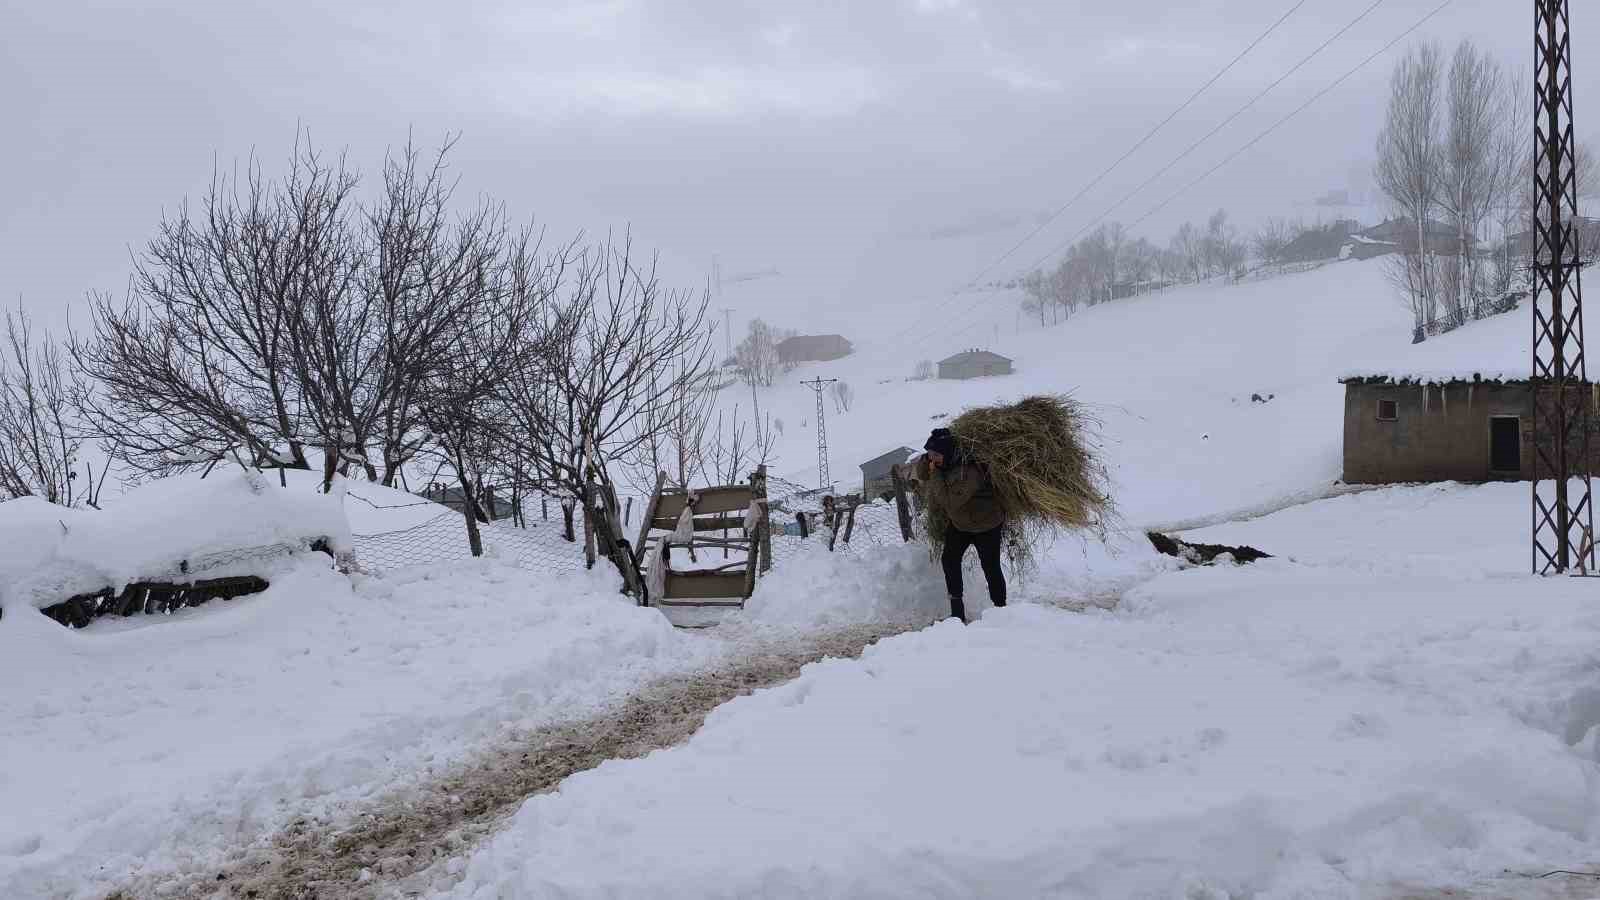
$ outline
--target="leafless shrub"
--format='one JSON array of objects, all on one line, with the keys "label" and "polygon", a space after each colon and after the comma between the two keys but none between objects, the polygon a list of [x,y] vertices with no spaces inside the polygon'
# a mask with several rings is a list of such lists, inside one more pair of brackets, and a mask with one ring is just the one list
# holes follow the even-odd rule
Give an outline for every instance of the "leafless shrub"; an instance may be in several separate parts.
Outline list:
[{"label": "leafless shrub", "polygon": [[[62,347],[48,331],[37,332],[30,317],[19,307],[18,312],[5,315],[5,342],[0,348],[0,499],[34,495],[57,505],[96,504],[98,490],[92,466],[86,465],[81,479],[77,467],[82,442],[73,410],[72,384]],[[102,469],[100,483],[106,477]]]}]

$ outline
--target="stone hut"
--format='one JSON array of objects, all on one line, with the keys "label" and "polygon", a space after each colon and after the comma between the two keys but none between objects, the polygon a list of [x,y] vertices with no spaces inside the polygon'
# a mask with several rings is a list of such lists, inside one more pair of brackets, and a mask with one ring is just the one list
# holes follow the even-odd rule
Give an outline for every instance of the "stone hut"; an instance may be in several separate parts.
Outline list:
[{"label": "stone hut", "polygon": [[[1425,381],[1374,376],[1344,378],[1343,480],[1348,483],[1386,483],[1456,481],[1469,482],[1531,480],[1534,476],[1533,412],[1534,386],[1526,379],[1485,379],[1476,376]],[[1592,430],[1600,421],[1593,384],[1580,387],[1577,402],[1588,403]],[[1591,473],[1600,450],[1600,435],[1590,435]],[[1574,436],[1573,454],[1581,454],[1581,436]]]},{"label": "stone hut", "polygon": [[943,379],[964,379],[1011,374],[1013,360],[987,350],[972,349],[958,353],[940,361],[938,365],[938,378]]}]

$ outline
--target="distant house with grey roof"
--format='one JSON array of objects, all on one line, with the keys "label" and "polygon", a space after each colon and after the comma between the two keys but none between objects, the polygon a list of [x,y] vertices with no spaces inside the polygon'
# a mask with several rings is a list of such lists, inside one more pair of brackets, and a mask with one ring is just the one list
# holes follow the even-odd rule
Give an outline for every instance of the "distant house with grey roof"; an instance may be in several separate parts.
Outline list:
[{"label": "distant house with grey roof", "polygon": [[1011,374],[1013,360],[987,350],[972,349],[958,353],[940,361],[938,365],[938,378],[943,379],[964,379]]},{"label": "distant house with grey roof", "polygon": [[838,334],[825,335],[797,335],[779,342],[776,346],[780,362],[785,365],[793,365],[805,362],[835,360],[846,356],[853,352],[853,347],[850,341]]}]

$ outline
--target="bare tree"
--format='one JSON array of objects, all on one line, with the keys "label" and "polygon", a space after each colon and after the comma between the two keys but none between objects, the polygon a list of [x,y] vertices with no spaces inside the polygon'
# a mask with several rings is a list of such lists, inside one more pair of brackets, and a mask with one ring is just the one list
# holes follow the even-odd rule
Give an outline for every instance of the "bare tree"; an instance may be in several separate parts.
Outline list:
[{"label": "bare tree", "polygon": [[1275,262],[1296,236],[1296,228],[1288,219],[1276,217],[1266,219],[1259,227],[1251,240],[1251,247],[1257,259],[1264,263]]},{"label": "bare tree", "polygon": [[82,441],[73,415],[72,386],[62,348],[48,331],[36,332],[29,316],[19,307],[18,312],[5,315],[5,343],[0,349],[0,499],[35,495],[51,503],[70,506],[80,502],[95,503],[95,477],[92,467],[86,467],[82,480],[76,469]]},{"label": "bare tree", "polygon": [[341,159],[328,165],[307,145],[298,142],[286,178],[271,184],[253,162],[243,176],[216,174],[197,214],[185,202],[136,260],[129,299],[119,304],[104,295],[91,298],[92,335],[71,340],[71,353],[82,372],[97,383],[85,396],[82,413],[110,453],[144,474],[179,470],[232,450],[242,451],[253,464],[309,468],[307,447],[323,442],[325,423],[306,410],[306,397],[296,382],[295,318],[309,295],[346,286],[352,259],[342,227],[356,181]]},{"label": "bare tree", "polygon": [[780,338],[769,324],[758,318],[749,323],[747,335],[735,348],[735,359],[742,378],[753,387],[772,387],[782,363],[776,346]]},{"label": "bare tree", "polygon": [[1478,283],[1477,244],[1483,226],[1496,205],[1499,180],[1503,177],[1502,132],[1507,114],[1505,75],[1500,65],[1468,41],[1460,42],[1452,59],[1447,78],[1447,108],[1440,196],[1441,206],[1456,229],[1457,257],[1452,280],[1454,290],[1442,298],[1453,326],[1477,315],[1483,292]]},{"label": "bare tree", "polygon": [[852,386],[847,382],[841,380],[834,383],[832,387],[832,392],[837,412],[842,413],[849,412],[853,403],[854,391]]},{"label": "bare tree", "polygon": [[917,364],[914,370],[913,380],[930,380],[934,378],[936,373],[935,366],[931,360],[921,360]]},{"label": "bare tree", "polygon": [[717,396],[715,373],[708,370],[702,378],[673,377],[674,386],[660,404],[642,411],[630,426],[640,435],[639,444],[624,466],[625,477],[635,489],[648,493],[655,489],[658,474],[665,473],[671,485],[684,489],[705,477],[708,432]]},{"label": "bare tree", "polygon": [[474,557],[483,553],[479,521],[490,521],[483,490],[496,474],[520,480],[528,470],[516,449],[521,441],[519,421],[503,387],[508,382],[526,384],[548,381],[560,356],[558,345],[569,336],[559,328],[551,328],[549,311],[567,260],[558,252],[553,258],[543,256],[529,229],[512,232],[502,221],[488,231],[472,255],[474,272],[467,280],[466,299],[443,338],[444,353],[418,388],[417,405],[426,436],[422,447],[452,472],[459,487],[469,544]]},{"label": "bare tree", "polygon": [[1417,243],[1400,258],[1409,271],[1395,280],[1406,285],[1419,332],[1433,320],[1436,304],[1426,228],[1440,200],[1441,149],[1439,145],[1441,51],[1436,43],[1418,43],[1398,62],[1392,75],[1385,124],[1378,139],[1375,181],[1397,210],[1407,217],[1417,234]]},{"label": "bare tree", "polygon": [[715,479],[717,485],[739,484],[756,467],[770,462],[776,439],[776,432],[769,417],[754,417],[748,421],[741,417],[739,408],[736,404],[730,413],[718,413],[716,425],[708,445],[708,475]]},{"label": "bare tree", "polygon": [[631,258],[631,245],[627,241],[585,249],[576,260],[576,276],[547,312],[543,331],[550,336],[550,364],[533,371],[507,373],[502,389],[519,436],[518,449],[549,486],[573,498],[584,498],[590,478],[610,487],[612,465],[626,466],[653,437],[659,439],[673,399],[705,381],[713,369],[711,331],[706,319],[707,295],[662,290],[652,266],[643,269]]}]

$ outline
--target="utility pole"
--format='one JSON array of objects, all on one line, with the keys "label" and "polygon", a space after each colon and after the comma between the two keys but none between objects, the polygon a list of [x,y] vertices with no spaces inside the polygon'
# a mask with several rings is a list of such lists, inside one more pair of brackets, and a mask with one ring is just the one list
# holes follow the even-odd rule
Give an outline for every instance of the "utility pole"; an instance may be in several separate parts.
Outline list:
[{"label": "utility pole", "polygon": [[826,386],[838,381],[838,379],[823,379],[819,377],[811,381],[803,381],[802,384],[812,388],[816,397],[816,410],[819,470],[819,489],[828,489],[831,484],[828,465],[828,452],[825,421],[825,413],[824,390]]},{"label": "utility pole", "polygon": [[720,309],[724,313],[725,319],[725,336],[727,347],[727,357],[733,357],[733,349],[731,341],[731,314],[734,310],[731,308],[724,307]]},{"label": "utility pole", "polygon": [[1568,0],[1536,0],[1535,62],[1534,275],[1532,372],[1530,382],[1533,417],[1533,472],[1532,491],[1533,569],[1536,574],[1594,572],[1593,521],[1589,445],[1590,388],[1586,377],[1581,289],[1581,264],[1578,225]]}]

